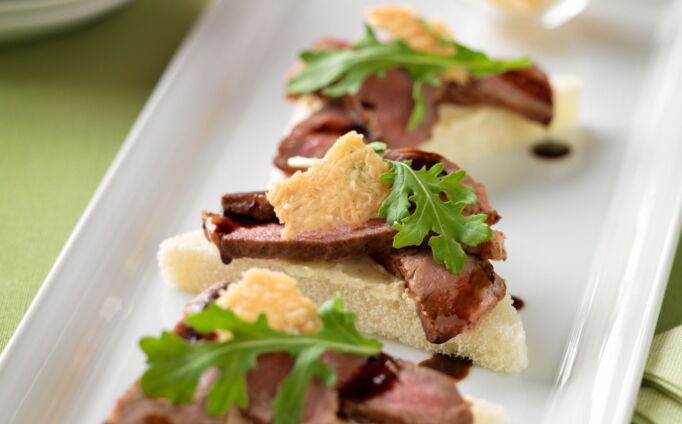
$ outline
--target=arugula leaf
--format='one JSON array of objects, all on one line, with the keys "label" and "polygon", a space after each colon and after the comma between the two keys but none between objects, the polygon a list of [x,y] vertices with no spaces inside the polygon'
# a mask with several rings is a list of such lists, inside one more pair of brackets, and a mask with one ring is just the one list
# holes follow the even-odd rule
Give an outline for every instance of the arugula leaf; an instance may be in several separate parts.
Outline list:
[{"label": "arugula leaf", "polygon": [[292,371],[280,385],[273,403],[274,421],[278,424],[292,424],[300,422],[303,412],[304,395],[309,381],[316,377],[328,385],[334,384],[336,376],[334,371],[321,361],[321,356],[326,350],[367,356],[379,353],[382,346],[379,341],[362,336],[355,327],[355,315],[344,309],[342,299],[338,296],[319,307],[318,314],[323,327],[315,334],[294,335],[274,330],[269,327],[265,315],[261,315],[255,322],[243,321],[231,311],[223,309],[212,303],[204,310],[187,318],[187,322],[199,332],[207,333],[218,330],[229,331],[233,336],[227,341],[218,343],[201,341],[189,342],[171,332],[163,332],[160,337],[145,337],[140,342],[140,346],[147,356],[148,367],[141,379],[141,388],[147,396],[168,398],[176,404],[191,403],[201,375],[209,369],[215,368],[221,373],[208,392],[207,410],[210,415],[224,415],[234,405],[244,408],[248,405],[248,394],[246,384],[246,373],[255,367],[259,355],[271,352],[286,352],[293,356],[295,361]]},{"label": "arugula leaf", "polygon": [[415,128],[423,119],[424,103],[422,88],[424,84],[437,85],[441,83],[440,75],[452,68],[467,69],[475,79],[512,70],[526,68],[533,65],[529,58],[520,58],[509,60],[493,60],[482,52],[471,49],[454,41],[441,39],[441,43],[455,47],[455,53],[449,55],[429,53],[413,49],[401,40],[381,43],[371,27],[366,25],[365,35],[349,49],[315,50],[304,51],[300,56],[305,64],[304,68],[286,82],[288,94],[304,94],[319,91],[330,97],[339,97],[347,94],[354,95],[358,93],[365,79],[372,75],[383,77],[388,70],[399,68],[407,69],[414,82],[412,95],[415,104],[408,125],[409,130]]},{"label": "arugula leaf", "polygon": [[[395,248],[421,245],[427,235],[432,234],[428,243],[432,250],[435,261],[444,265],[452,273],[456,275],[460,272],[467,256],[460,243],[475,246],[492,238],[492,230],[485,222],[488,217],[484,214],[464,216],[462,212],[466,205],[475,203],[477,199],[473,189],[460,183],[466,172],[462,170],[440,177],[445,166],[440,162],[428,169],[424,167],[417,171],[412,169],[409,162],[389,161],[392,170],[382,176],[382,181],[392,184],[391,191],[380,207],[379,216],[385,218],[389,224],[398,230],[393,242]],[[447,200],[442,199],[443,194]]]}]

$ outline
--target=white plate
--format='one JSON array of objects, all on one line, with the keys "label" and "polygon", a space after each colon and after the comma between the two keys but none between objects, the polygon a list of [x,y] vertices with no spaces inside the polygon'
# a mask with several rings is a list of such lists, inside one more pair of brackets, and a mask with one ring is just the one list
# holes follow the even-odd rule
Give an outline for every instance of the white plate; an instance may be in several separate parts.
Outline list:
[{"label": "white plate", "polygon": [[[555,32],[525,33],[513,38],[489,28],[455,4],[446,2],[420,2],[420,10],[446,18],[461,39],[499,53],[529,52],[551,71],[580,75],[584,82],[583,120],[585,131],[573,159],[559,163],[538,161],[519,151],[499,158],[496,174],[481,166],[472,173],[489,185],[492,201],[504,217],[499,228],[507,233],[510,260],[497,266],[513,293],[527,301],[522,315],[528,335],[530,366],[523,374],[507,376],[477,369],[460,385],[463,392],[504,405],[510,422],[587,423],[625,422],[629,420],[678,235],[682,176],[682,118],[682,39],[679,8],[662,11],[648,2],[597,2],[582,17]],[[263,188],[270,180],[272,155],[292,109],[283,99],[285,74],[298,51],[322,35],[357,37],[361,32],[362,2],[217,2],[205,16],[172,63],[124,145],[4,355],[0,367],[0,423],[81,423],[102,422],[117,399],[144,369],[137,339],[175,324],[188,297],[163,283],[154,258],[158,242],[171,235],[200,227],[200,209],[217,209],[222,192]],[[408,349],[400,349],[407,357],[418,357]]]}]

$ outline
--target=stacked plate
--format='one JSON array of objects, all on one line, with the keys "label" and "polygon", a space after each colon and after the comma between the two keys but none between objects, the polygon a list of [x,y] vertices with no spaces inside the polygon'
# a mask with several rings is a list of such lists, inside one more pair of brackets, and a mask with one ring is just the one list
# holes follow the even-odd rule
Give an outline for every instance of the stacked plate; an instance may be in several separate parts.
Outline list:
[{"label": "stacked plate", "polygon": [[93,18],[113,9],[129,1],[130,0],[0,0],[0,42],[13,41],[48,33],[66,28]]}]

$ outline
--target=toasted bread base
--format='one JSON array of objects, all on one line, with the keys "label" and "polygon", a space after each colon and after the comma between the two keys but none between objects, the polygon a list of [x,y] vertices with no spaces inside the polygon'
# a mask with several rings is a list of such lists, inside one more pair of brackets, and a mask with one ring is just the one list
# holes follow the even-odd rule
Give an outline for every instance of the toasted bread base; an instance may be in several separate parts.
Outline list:
[{"label": "toasted bread base", "polygon": [[507,295],[472,329],[464,332],[444,344],[433,344],[426,341],[413,299],[407,292],[405,282],[387,273],[383,268],[368,257],[349,259],[332,262],[295,262],[271,259],[234,259],[230,265],[223,264],[215,246],[206,240],[201,230],[180,235],[166,240],[161,244],[158,254],[158,260],[164,279],[183,290],[196,293],[219,281],[238,281],[245,270],[255,267],[264,268],[285,273],[296,279],[303,294],[319,304],[341,292],[347,307],[357,315],[357,327],[363,332],[395,340],[422,350],[468,357],[477,365],[500,372],[519,372],[527,366],[527,349],[524,330],[519,315],[512,305],[511,297]]}]

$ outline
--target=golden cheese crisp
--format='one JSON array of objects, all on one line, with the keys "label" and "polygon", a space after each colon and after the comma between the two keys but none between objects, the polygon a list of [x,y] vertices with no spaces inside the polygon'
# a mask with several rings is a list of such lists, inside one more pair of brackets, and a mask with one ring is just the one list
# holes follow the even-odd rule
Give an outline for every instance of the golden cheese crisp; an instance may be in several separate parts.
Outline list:
[{"label": "golden cheese crisp", "polygon": [[[412,8],[399,6],[381,6],[371,8],[367,15],[367,19],[373,28],[383,31],[392,39],[399,39],[414,49],[430,53],[448,55],[454,54],[456,50],[454,46],[440,44],[439,39],[453,40],[453,36],[441,20],[435,19],[425,20],[416,15]],[[459,82],[465,82],[468,78],[468,72],[464,69],[453,69],[447,71],[442,77],[447,80]]]},{"label": "golden cheese crisp", "polygon": [[431,53],[444,54],[450,54],[454,53],[454,47],[450,46],[446,46],[439,43],[438,37],[443,38],[450,39],[451,35],[445,26],[439,21],[426,21],[417,16],[412,8],[399,6],[381,6],[370,9],[367,15],[367,19],[371,26],[387,33],[393,39],[400,39],[414,49]]},{"label": "golden cheese crisp", "polygon": [[316,305],[310,300],[302,295],[298,287],[296,280],[281,272],[275,272],[259,268],[253,268],[244,272],[241,280],[230,285],[227,290],[223,291],[216,302],[222,308],[231,310],[240,318],[247,321],[255,321],[259,315],[264,313],[267,317],[269,326],[276,330],[291,333],[313,333],[319,330],[320,326]]},{"label": "golden cheese crisp", "polygon": [[339,138],[322,159],[305,172],[298,172],[289,178],[276,183],[267,196],[284,228],[281,238],[288,239],[306,231],[326,229],[342,225],[356,226],[378,216],[378,209],[389,192],[389,186],[380,181],[380,176],[390,168],[373,149],[364,144],[362,135],[352,131]]}]

